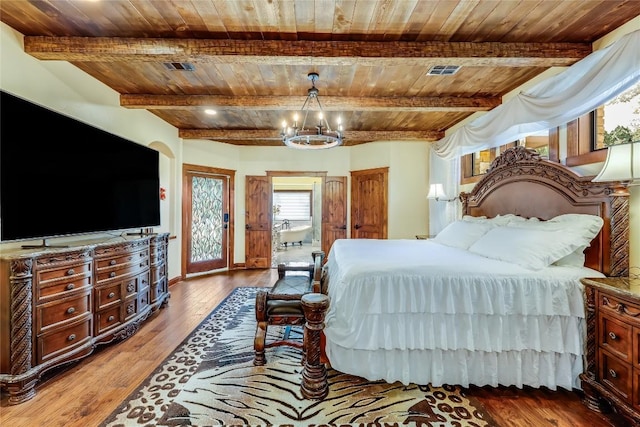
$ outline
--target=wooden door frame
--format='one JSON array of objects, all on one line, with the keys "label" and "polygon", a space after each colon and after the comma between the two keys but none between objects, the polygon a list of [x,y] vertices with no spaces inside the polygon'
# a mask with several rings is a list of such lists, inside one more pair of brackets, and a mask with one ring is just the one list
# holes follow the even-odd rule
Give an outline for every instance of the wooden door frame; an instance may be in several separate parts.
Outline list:
[{"label": "wooden door frame", "polygon": [[187,212],[191,212],[191,208],[188,203],[184,195],[191,193],[188,187],[187,172],[192,171],[198,173],[227,176],[229,180],[229,194],[228,209],[229,211],[227,255],[227,269],[231,270],[235,264],[234,262],[235,210],[235,177],[236,171],[227,169],[197,165],[189,164],[183,164],[182,169],[182,241],[181,274],[183,278],[187,276],[187,263],[188,243],[189,237],[185,231],[187,227]]},{"label": "wooden door frame", "polygon": [[[325,179],[327,175],[327,171],[266,171],[266,175],[270,180],[271,190],[273,193],[273,177],[317,177],[321,178],[320,188],[324,188]],[[271,249],[271,255],[273,252],[273,246]],[[325,196],[322,194],[323,201]],[[273,215],[271,219],[273,221]]]}]

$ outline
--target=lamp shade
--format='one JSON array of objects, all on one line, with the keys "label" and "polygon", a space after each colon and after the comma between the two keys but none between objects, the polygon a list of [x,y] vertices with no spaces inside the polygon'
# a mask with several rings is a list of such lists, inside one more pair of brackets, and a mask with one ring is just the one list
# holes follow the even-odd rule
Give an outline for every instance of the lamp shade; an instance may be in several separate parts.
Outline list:
[{"label": "lamp shade", "polygon": [[444,193],[443,186],[440,182],[435,184],[431,184],[427,195],[427,199],[433,199],[437,200],[442,198],[446,198],[446,196]]},{"label": "lamp shade", "polygon": [[621,181],[632,181],[640,179],[640,140],[635,142],[613,145],[609,146],[606,160],[602,169],[598,175],[591,181],[596,182]]}]

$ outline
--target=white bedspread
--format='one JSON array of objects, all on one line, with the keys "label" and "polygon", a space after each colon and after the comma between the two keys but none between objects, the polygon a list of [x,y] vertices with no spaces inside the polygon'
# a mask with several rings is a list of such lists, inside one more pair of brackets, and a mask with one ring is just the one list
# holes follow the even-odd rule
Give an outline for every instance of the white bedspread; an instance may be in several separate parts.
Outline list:
[{"label": "white bedspread", "polygon": [[513,264],[487,258],[428,240],[341,239],[333,243],[326,265],[331,303],[326,319],[327,354],[333,369],[375,380],[418,384],[503,385],[579,388],[578,374],[582,372],[585,331],[582,277],[603,277],[601,273],[588,268],[553,267],[535,272]]}]

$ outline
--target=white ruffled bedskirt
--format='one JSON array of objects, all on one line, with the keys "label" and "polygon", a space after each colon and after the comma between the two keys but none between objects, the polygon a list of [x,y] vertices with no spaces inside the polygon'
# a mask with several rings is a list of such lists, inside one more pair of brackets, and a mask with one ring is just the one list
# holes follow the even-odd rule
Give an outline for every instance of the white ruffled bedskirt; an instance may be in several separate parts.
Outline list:
[{"label": "white ruffled bedskirt", "polygon": [[583,318],[567,316],[538,316],[425,313],[398,313],[394,314],[360,314],[357,321],[348,322],[342,326],[340,321],[332,321],[325,334],[331,342],[341,347],[364,350],[419,349],[462,350],[487,352],[521,350],[534,350],[540,352],[570,353],[576,355],[582,354],[584,347],[585,323]]},{"label": "white ruffled bedskirt", "polygon": [[531,350],[491,352],[460,350],[379,350],[372,351],[344,348],[327,341],[326,351],[333,369],[365,378],[371,381],[382,380],[391,383],[398,381],[404,384],[430,384],[434,386],[440,386],[444,384],[454,384],[466,387],[472,384],[479,386],[514,386],[521,388],[526,385],[536,388],[543,386],[555,391],[559,386],[568,390],[573,388],[581,389],[578,375],[583,372],[583,356],[568,353],[542,352]]}]

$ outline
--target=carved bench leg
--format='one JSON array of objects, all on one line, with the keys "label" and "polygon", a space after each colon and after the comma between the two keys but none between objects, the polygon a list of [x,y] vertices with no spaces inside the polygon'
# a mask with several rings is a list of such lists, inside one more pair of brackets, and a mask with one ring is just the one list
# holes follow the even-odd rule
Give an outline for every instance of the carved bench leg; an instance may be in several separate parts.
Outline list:
[{"label": "carved bench leg", "polygon": [[257,366],[261,366],[266,364],[265,347],[268,322],[266,314],[266,304],[267,292],[263,291],[258,291],[256,296],[255,307],[255,311],[257,323],[256,332],[254,339],[254,347],[255,355],[253,364]]},{"label": "carved bench leg", "polygon": [[254,349],[255,355],[253,364],[256,366],[261,366],[266,364],[265,348],[266,332],[267,326],[267,322],[259,322],[256,330],[256,334],[254,340]]},{"label": "carved bench leg", "polygon": [[326,367],[320,360],[321,350],[321,334],[324,327],[324,318],[329,305],[329,296],[317,293],[310,293],[302,296],[301,302],[305,315],[306,320],[304,334],[304,359],[302,375],[301,391],[303,396],[308,399],[323,399],[328,393],[328,383]]}]

